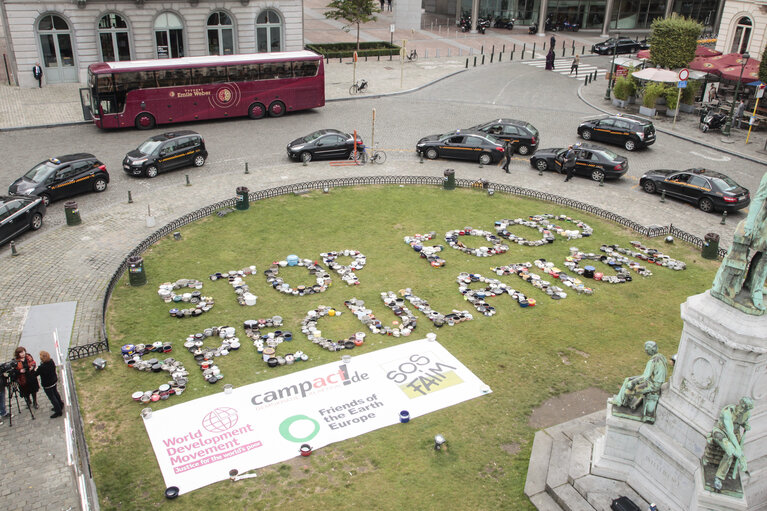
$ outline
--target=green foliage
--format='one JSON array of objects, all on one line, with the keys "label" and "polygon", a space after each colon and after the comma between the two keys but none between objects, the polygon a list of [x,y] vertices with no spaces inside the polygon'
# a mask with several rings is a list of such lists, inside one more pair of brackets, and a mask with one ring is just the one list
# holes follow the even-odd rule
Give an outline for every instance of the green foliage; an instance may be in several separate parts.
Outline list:
[{"label": "green foliage", "polygon": [[700,81],[694,80],[689,80],[686,88],[683,89],[682,92],[681,102],[684,104],[691,105],[694,103],[697,93],[701,86]]},{"label": "green foliage", "polygon": [[702,25],[696,21],[682,16],[674,16],[666,19],[657,18],[653,21],[651,27],[651,33],[648,39],[651,47],[652,62],[658,67],[672,69],[686,67],[695,57],[695,52],[697,45],[697,41],[703,29]]},{"label": "green foliage", "polygon": [[643,91],[643,97],[642,102],[645,107],[650,108],[654,108],[657,99],[664,95],[666,87],[663,83],[657,82],[649,82],[645,87]]},{"label": "green foliage", "polygon": [[679,96],[679,92],[677,88],[673,87],[667,87],[664,91],[664,95],[668,109],[672,110],[676,110]]},{"label": "green foliage", "polygon": [[766,45],[762,55],[762,57],[759,68],[758,75],[759,79],[763,82],[767,83],[767,45]]},{"label": "green foliage", "polygon": [[617,79],[617,80],[613,89],[613,93],[616,99],[623,100],[627,100],[632,94],[632,90],[636,88],[632,80],[626,77],[621,77]]},{"label": "green foliage", "polygon": [[326,6],[325,17],[330,19],[347,21],[347,25],[343,28],[348,29],[352,25],[356,25],[356,35],[357,51],[360,47],[359,38],[360,24],[378,20],[375,14],[380,12],[379,3],[372,0],[333,0]]},{"label": "green foliage", "polygon": [[400,51],[400,46],[391,44],[384,41],[373,41],[371,42],[360,42],[358,49],[356,44],[351,42],[341,43],[330,43],[308,44],[304,48],[322,55],[327,58],[345,58],[352,57],[356,48],[359,58],[391,55],[398,56]]}]

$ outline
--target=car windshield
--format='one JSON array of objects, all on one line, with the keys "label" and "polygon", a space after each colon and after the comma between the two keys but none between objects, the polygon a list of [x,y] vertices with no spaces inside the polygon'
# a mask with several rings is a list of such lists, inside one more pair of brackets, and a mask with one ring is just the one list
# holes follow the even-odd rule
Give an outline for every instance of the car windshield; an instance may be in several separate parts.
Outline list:
[{"label": "car windshield", "polygon": [[613,44],[616,40],[613,38],[609,38],[609,39],[603,42],[602,44],[608,45]]},{"label": "car windshield", "polygon": [[318,130],[306,136],[302,139],[304,143],[309,142],[315,140],[324,134],[326,132],[323,130]]},{"label": "car windshield", "polygon": [[45,181],[53,172],[55,170],[55,166],[50,162],[42,162],[34,167],[25,174],[24,177],[25,178],[32,181],[36,183],[40,183]]},{"label": "car windshield", "polygon": [[734,189],[738,187],[739,185],[733,181],[733,180],[726,176],[711,178],[711,180],[715,186],[717,188],[722,191],[729,191]]},{"label": "car windshield", "polygon": [[484,137],[488,140],[493,143],[500,145],[502,144],[501,140],[496,137],[493,135],[488,134]]},{"label": "car windshield", "polygon": [[460,132],[456,131],[452,131],[450,132],[449,132],[439,135],[439,140],[442,141],[453,136],[457,135]]},{"label": "car windshield", "polygon": [[618,154],[606,149],[602,149],[600,152],[606,157],[611,160],[616,160],[620,157],[617,155]]},{"label": "car windshield", "polygon": [[162,141],[159,141],[150,139],[142,143],[137,149],[140,153],[145,154],[153,154],[162,143]]}]

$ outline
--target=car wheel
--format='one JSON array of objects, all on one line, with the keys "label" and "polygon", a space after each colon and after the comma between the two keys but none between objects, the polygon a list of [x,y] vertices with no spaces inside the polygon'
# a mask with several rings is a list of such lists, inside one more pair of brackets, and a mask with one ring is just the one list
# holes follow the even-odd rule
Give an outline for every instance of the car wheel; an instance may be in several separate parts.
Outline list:
[{"label": "car wheel", "polygon": [[278,117],[282,116],[285,112],[285,104],[280,101],[275,101],[270,104],[269,109],[269,115],[273,117]]},{"label": "car wheel", "polygon": [[50,196],[47,194],[41,194],[40,197],[43,201],[44,205],[47,207],[49,207],[51,200]]},{"label": "car wheel", "polygon": [[488,165],[491,163],[492,159],[490,154],[488,153],[481,153],[479,157],[479,163],[482,165]]},{"label": "car wheel", "polygon": [[141,113],[136,116],[135,121],[135,127],[140,130],[145,130],[154,128],[156,124],[155,119],[151,114],[147,113]]},{"label": "car wheel", "polygon": [[548,164],[546,160],[544,159],[537,159],[535,163],[535,168],[536,168],[540,171],[544,171],[548,169]]},{"label": "car wheel", "polygon": [[105,179],[101,178],[97,178],[93,185],[93,190],[96,192],[102,192],[106,190],[107,186],[107,182]]},{"label": "car wheel", "polygon": [[656,185],[653,181],[647,180],[642,185],[643,189],[646,193],[653,194],[655,193],[657,189]]},{"label": "car wheel", "polygon": [[300,160],[305,163],[309,163],[312,159],[312,154],[309,152],[304,152],[300,154]]},{"label": "car wheel", "polygon": [[518,154],[522,155],[526,155],[530,153],[530,147],[526,145],[520,145],[517,150]]},{"label": "car wheel", "polygon": [[254,119],[259,119],[263,118],[266,114],[266,109],[263,104],[258,102],[254,102],[249,106],[248,110],[248,114],[249,118]]},{"label": "car wheel", "polygon": [[700,210],[704,211],[705,212],[713,212],[714,210],[714,204],[712,200],[704,197],[700,200],[698,205]]},{"label": "car wheel", "polygon": [[591,179],[594,181],[600,182],[604,179],[605,173],[601,170],[593,170],[591,174]]},{"label": "car wheel", "polygon": [[592,139],[592,134],[591,130],[585,128],[581,134],[581,136],[584,140],[588,140],[587,141]]},{"label": "car wheel", "polygon": [[43,222],[43,218],[42,214],[38,213],[35,213],[32,217],[30,221],[30,229],[33,230],[39,230],[42,226]]},{"label": "car wheel", "polygon": [[432,148],[430,148],[426,151],[425,156],[429,159],[435,159],[438,157],[438,153],[436,149]]},{"label": "car wheel", "polygon": [[156,177],[158,174],[158,170],[156,166],[152,165],[147,168],[145,172],[147,177],[152,178]]},{"label": "car wheel", "polygon": [[633,151],[635,150],[637,146],[635,141],[631,139],[627,139],[624,144],[624,148],[628,151]]},{"label": "car wheel", "polygon": [[200,167],[204,165],[205,163],[205,159],[202,155],[198,155],[194,158],[193,163],[195,167]]}]

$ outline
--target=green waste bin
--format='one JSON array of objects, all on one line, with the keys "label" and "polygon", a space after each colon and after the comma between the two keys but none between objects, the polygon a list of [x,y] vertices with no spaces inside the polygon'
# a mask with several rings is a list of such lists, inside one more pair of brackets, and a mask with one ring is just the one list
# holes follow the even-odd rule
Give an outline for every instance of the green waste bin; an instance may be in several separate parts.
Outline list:
[{"label": "green waste bin", "polygon": [[68,226],[73,226],[78,225],[82,223],[78,207],[77,202],[73,201],[69,201],[64,204],[65,215],[66,217],[66,222]]},{"label": "green waste bin", "polygon": [[444,172],[444,181],[443,185],[445,190],[451,190],[455,189],[455,173],[454,169],[446,169]]},{"label": "green waste bin", "polygon": [[709,233],[704,236],[704,241],[701,254],[703,258],[707,259],[714,260],[718,259],[718,254],[720,235],[713,233]]},{"label": "green waste bin", "polygon": [[131,286],[141,286],[145,284],[147,280],[143,265],[143,258],[139,256],[133,256],[128,259],[128,270],[129,282]]},{"label": "green waste bin", "polygon": [[249,189],[246,187],[237,187],[236,190],[237,197],[236,200],[236,210],[249,210]]}]

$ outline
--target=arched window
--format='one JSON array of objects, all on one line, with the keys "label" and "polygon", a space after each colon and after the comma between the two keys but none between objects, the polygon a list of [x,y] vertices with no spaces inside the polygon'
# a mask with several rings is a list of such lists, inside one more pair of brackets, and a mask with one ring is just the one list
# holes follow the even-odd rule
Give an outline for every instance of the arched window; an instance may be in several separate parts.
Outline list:
[{"label": "arched window", "polygon": [[154,27],[158,58],[178,58],[184,56],[183,30],[183,24],[180,18],[172,13],[166,12],[159,15],[154,23]]},{"label": "arched window", "polygon": [[233,25],[231,17],[224,11],[212,12],[207,21],[208,54],[213,55],[230,55],[234,53],[234,48]]},{"label": "arched window", "polygon": [[39,21],[37,27],[43,59],[43,66],[46,79],[49,83],[67,82],[76,81],[76,72],[73,47],[70,27],[65,19],[55,14],[43,16]]},{"label": "arched window", "polygon": [[105,62],[131,60],[130,44],[129,40],[127,24],[123,17],[117,14],[111,13],[103,16],[100,20],[98,25],[98,29],[102,59]]},{"label": "arched window", "polygon": [[737,53],[741,54],[747,52],[749,45],[752,32],[752,21],[747,17],[741,17],[736,26],[731,49],[731,53]]},{"label": "arched window", "polygon": [[257,52],[277,52],[282,50],[282,22],[278,13],[270,8],[261,12],[258,16],[256,22],[256,42]]}]

